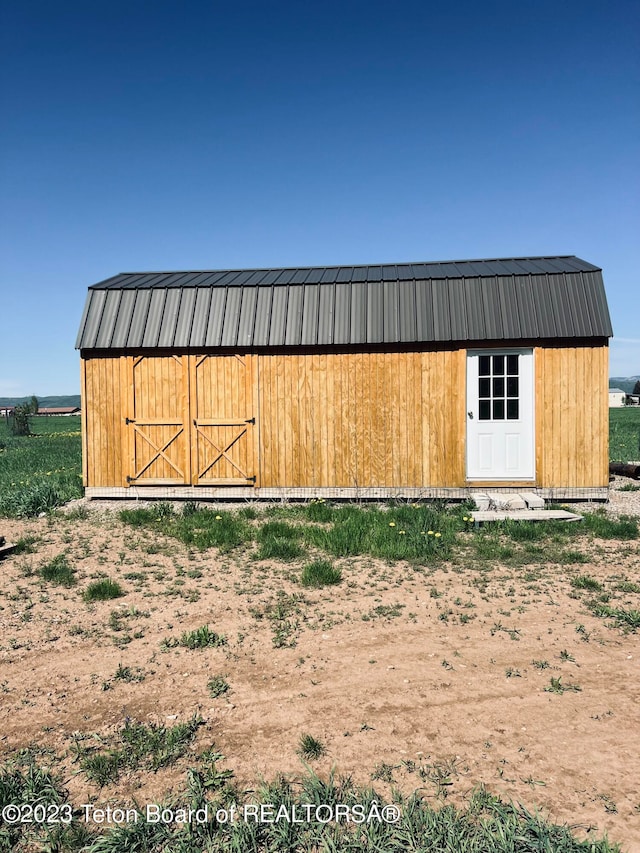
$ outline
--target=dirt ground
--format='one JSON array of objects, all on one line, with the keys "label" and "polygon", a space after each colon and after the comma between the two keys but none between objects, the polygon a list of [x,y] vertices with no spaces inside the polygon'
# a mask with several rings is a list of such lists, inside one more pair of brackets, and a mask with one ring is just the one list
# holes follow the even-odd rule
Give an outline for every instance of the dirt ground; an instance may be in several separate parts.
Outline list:
[{"label": "dirt ground", "polygon": [[[63,516],[22,521],[0,520],[0,531],[9,541],[36,536],[35,553],[9,556],[0,565],[0,756],[35,743],[56,752],[73,802],[157,801],[181,787],[193,755],[156,774],[139,772],[101,790],[89,784],[74,760],[74,736],[116,733],[128,718],[171,725],[199,713],[205,719],[193,748],[197,752],[213,745],[246,788],[282,772],[296,774],[304,771],[297,749],[301,734],[310,732],[326,746],[326,755],[312,765],[320,774],[331,770],[388,793],[391,783],[407,793],[419,788],[432,803],[463,803],[473,787],[483,782],[491,792],[541,811],[553,822],[573,824],[579,836],[606,834],[627,852],[640,851],[640,633],[625,633],[587,610],[588,593],[571,587],[571,578],[585,574],[613,589],[620,580],[640,584],[640,551],[637,541],[580,540],[572,546],[589,554],[589,564],[509,566],[452,562],[422,569],[370,559],[336,561],[344,573],[341,585],[310,591],[297,584],[300,564],[258,562],[249,554],[190,553],[181,543],[123,525],[111,505],[92,502],[85,519]],[[42,581],[34,572],[45,562],[65,551],[77,572],[78,586],[66,588]],[[224,647],[191,650],[167,642],[205,624],[228,638]],[[123,584],[126,597],[87,605],[80,596],[89,581],[105,575]],[[610,511],[640,514],[638,492],[616,493]],[[231,688],[223,697],[210,698],[207,681],[223,674]],[[617,592],[616,605],[638,610],[640,594]],[[580,688],[559,694],[544,690],[558,676],[564,686]],[[138,682],[115,678],[119,665],[129,667]],[[288,595],[273,612],[278,589]]]}]

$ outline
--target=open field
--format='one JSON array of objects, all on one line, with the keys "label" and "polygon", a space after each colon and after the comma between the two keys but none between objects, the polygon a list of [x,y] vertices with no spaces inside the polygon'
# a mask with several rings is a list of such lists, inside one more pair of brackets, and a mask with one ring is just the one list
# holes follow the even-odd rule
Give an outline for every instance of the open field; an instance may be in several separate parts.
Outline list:
[{"label": "open field", "polygon": [[609,413],[610,431],[610,442],[609,455],[610,461],[626,462],[633,461],[640,461],[640,407],[625,407],[623,408],[612,408]]},{"label": "open field", "polygon": [[[577,838],[608,837],[626,851],[640,850],[640,757],[635,749],[640,713],[637,665],[640,600],[638,516],[613,520],[597,512],[580,525],[473,529],[462,507],[335,508],[319,501],[310,505],[200,510],[191,503],[176,509],[167,504],[102,508],[96,503],[36,519],[2,521],[3,532],[21,543],[21,552],[3,561],[0,579],[0,730],[2,755],[15,770],[4,778],[5,792],[28,791],[27,768],[52,768],[66,801],[98,807],[151,803],[254,802],[371,802],[370,785],[385,799],[402,798],[403,824],[369,829],[383,850],[433,850],[437,839],[451,838],[454,850],[539,849],[498,844],[497,834],[556,833],[549,850],[582,849],[545,823],[542,831],[532,816],[539,807],[546,821],[571,825]],[[312,850],[327,826],[261,825],[259,838],[237,835],[258,830],[246,824],[214,826],[189,840],[185,827],[135,824],[108,830],[93,850]],[[79,813],[60,850],[78,849],[105,827]],[[618,511],[637,507],[637,492],[619,492]],[[326,787],[332,769],[352,780],[337,790]],[[15,849],[29,850],[29,832],[8,837]],[[470,841],[483,819],[494,821],[482,836]],[[348,849],[372,850],[371,837]],[[424,805],[418,809],[406,799],[415,791]],[[509,809],[509,801],[522,804],[526,812]]]},{"label": "open field", "polygon": [[80,418],[75,416],[69,417],[41,417],[31,417],[32,436],[16,437],[11,435],[5,418],[0,418],[0,516],[24,516],[35,515],[82,495]]}]

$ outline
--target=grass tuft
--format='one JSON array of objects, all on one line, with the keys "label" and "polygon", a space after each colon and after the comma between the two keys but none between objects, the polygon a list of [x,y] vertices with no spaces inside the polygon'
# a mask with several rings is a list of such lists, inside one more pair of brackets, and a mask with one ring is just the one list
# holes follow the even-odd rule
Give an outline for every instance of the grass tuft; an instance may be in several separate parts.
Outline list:
[{"label": "grass tuft", "polygon": [[326,749],[322,742],[310,734],[304,734],[300,736],[299,746],[297,752],[304,760],[316,760],[323,756],[326,752]]},{"label": "grass tuft", "polygon": [[319,588],[324,586],[338,584],[342,579],[342,574],[340,570],[335,568],[329,560],[317,560],[307,564],[303,568],[300,581],[303,586]]},{"label": "grass tuft", "polygon": [[77,580],[75,576],[75,570],[69,565],[67,554],[60,554],[47,563],[41,566],[39,573],[44,580],[66,587],[70,587],[76,584]]},{"label": "grass tuft", "polygon": [[85,602],[101,601],[114,599],[122,597],[126,594],[119,583],[109,578],[105,578],[90,583],[82,595]]}]

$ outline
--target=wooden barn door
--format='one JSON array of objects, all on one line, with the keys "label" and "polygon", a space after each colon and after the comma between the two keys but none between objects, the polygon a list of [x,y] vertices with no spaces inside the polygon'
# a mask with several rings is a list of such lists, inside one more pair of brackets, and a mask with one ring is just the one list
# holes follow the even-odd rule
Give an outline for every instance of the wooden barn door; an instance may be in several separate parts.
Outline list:
[{"label": "wooden barn door", "polygon": [[249,355],[213,356],[191,356],[191,407],[192,427],[191,450],[192,484],[197,485],[250,485],[256,483],[254,447],[255,415],[253,408],[255,358]]},{"label": "wooden barn door", "polygon": [[153,357],[140,357],[127,358],[129,395],[128,414],[125,419],[129,450],[127,484],[154,485],[188,484],[191,480],[188,426],[188,360],[179,356]]}]

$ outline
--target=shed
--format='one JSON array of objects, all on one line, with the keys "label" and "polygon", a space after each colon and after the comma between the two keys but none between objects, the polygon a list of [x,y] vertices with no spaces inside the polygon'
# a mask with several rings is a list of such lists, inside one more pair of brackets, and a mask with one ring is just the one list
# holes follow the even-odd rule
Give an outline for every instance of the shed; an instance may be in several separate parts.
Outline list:
[{"label": "shed", "polygon": [[608,340],[612,332],[600,268],[573,256],[559,256],[429,263],[120,274],[90,287],[77,341],[81,360],[84,485],[88,497],[289,498],[464,497],[481,486],[532,490],[552,498],[606,498],[608,485]]}]

